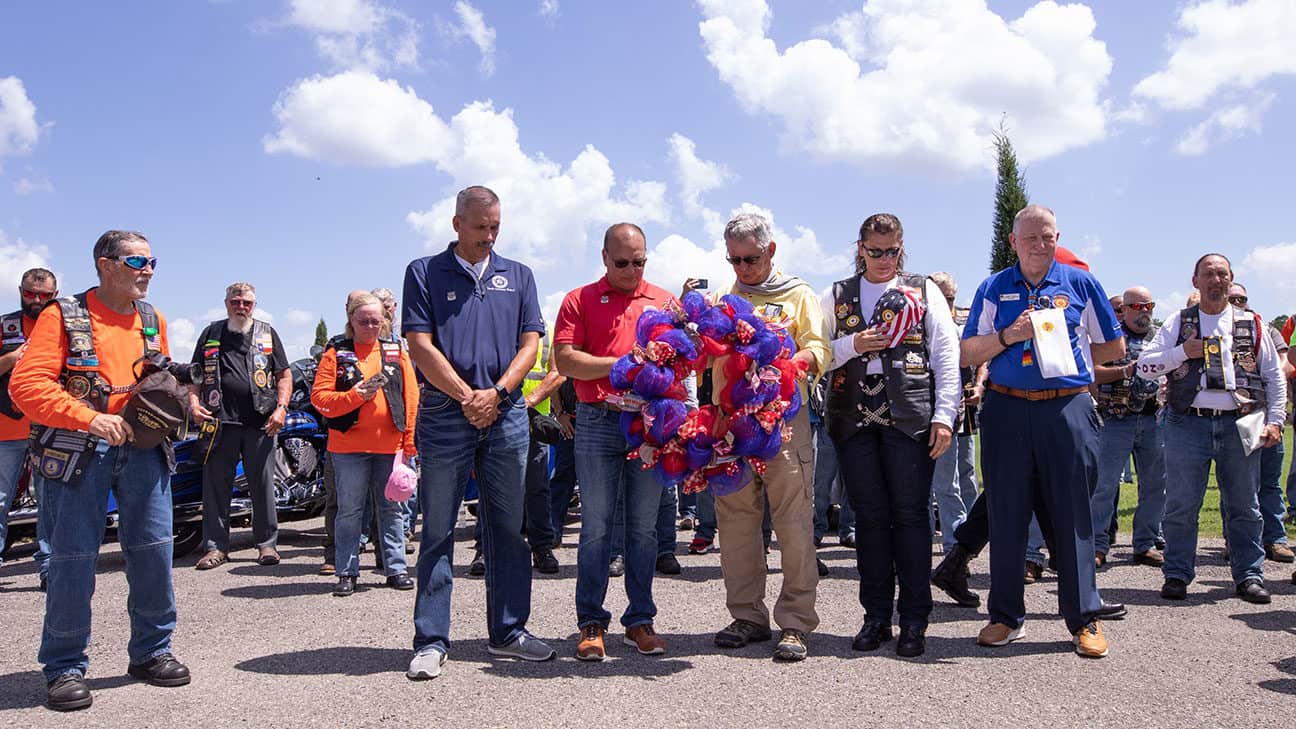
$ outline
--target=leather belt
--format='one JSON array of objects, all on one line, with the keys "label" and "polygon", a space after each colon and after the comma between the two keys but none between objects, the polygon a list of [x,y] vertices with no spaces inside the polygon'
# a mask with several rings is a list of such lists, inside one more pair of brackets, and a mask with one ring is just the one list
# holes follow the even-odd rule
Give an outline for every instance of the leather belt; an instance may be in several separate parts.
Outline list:
[{"label": "leather belt", "polygon": [[987,382],[987,387],[993,391],[1013,397],[1030,401],[1044,401],[1074,395],[1089,391],[1087,386],[1082,386],[1071,388],[1040,390],[1022,390]]},{"label": "leather belt", "polygon": [[1186,412],[1191,415],[1195,415],[1201,417],[1222,417],[1237,418],[1240,414],[1239,410],[1235,409],[1228,409],[1224,410],[1216,409],[1193,407],[1189,407]]}]

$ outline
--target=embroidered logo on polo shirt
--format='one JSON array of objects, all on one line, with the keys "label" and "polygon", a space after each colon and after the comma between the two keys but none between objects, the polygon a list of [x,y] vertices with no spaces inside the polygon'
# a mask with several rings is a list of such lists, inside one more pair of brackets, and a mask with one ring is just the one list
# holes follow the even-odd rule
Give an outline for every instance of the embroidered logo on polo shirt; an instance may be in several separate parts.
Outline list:
[{"label": "embroidered logo on polo shirt", "polygon": [[491,278],[490,282],[492,289],[503,289],[507,287],[509,282],[503,275],[499,275],[497,274]]}]

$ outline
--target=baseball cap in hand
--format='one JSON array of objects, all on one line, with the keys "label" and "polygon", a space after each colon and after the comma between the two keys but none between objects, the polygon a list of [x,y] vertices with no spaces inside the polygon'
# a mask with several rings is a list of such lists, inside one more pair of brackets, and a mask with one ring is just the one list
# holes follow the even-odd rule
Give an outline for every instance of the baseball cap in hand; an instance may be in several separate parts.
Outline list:
[{"label": "baseball cap in hand", "polygon": [[145,449],[158,446],[186,421],[187,413],[187,392],[169,371],[154,371],[139,381],[133,394],[121,413],[121,417],[133,428],[135,447]]}]

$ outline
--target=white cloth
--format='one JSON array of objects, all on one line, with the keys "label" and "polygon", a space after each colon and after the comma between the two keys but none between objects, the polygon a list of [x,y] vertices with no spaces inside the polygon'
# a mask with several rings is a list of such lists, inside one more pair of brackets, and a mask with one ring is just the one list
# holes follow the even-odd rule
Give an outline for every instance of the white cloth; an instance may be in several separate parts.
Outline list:
[{"label": "white cloth", "polygon": [[481,261],[475,264],[469,262],[457,254],[454,254],[456,259],[469,273],[473,275],[474,279],[480,281],[490,264],[491,257],[489,254]]},{"label": "white cloth", "polygon": [[[959,353],[959,334],[942,292],[934,282],[926,279],[926,311],[924,325],[927,331],[927,348],[929,364],[934,376],[935,392],[932,422],[952,427],[962,398],[961,381],[958,367]],[[859,355],[854,348],[853,335],[837,336],[836,302],[831,287],[821,297],[828,338],[832,343],[832,360],[829,369],[836,369]],[[859,309],[861,318],[871,317],[876,302],[885,291],[897,287],[897,277],[885,283],[872,283],[861,275]],[[867,373],[882,375],[882,366],[879,358],[875,358],[868,364]]]},{"label": "white cloth", "polygon": [[[1177,344],[1180,328],[1180,312],[1175,312],[1165,322],[1152,341],[1143,351],[1138,361],[1139,374],[1148,379],[1168,374],[1189,360],[1182,346]],[[1285,421],[1286,383],[1273,342],[1263,329],[1262,322],[1255,332],[1261,349],[1257,368],[1265,385],[1266,409],[1265,423],[1282,425]],[[1200,312],[1200,338],[1219,336],[1224,346],[1225,354],[1231,353],[1235,308],[1228,305],[1219,315]],[[1193,407],[1221,410],[1237,409],[1237,402],[1228,390],[1205,390],[1205,375],[1203,371],[1200,390],[1192,402]],[[1230,380],[1235,376],[1230,356],[1224,360],[1226,377]]]},{"label": "white cloth", "polygon": [[1033,357],[1043,378],[1052,378],[1078,375],[1078,370],[1071,344],[1063,309],[1050,308],[1032,311],[1029,316],[1033,329]]}]

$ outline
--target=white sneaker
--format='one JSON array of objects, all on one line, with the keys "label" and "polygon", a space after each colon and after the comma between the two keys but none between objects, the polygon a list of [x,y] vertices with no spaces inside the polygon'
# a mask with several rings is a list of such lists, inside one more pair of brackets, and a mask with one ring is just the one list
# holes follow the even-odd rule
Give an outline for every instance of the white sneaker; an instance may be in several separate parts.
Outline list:
[{"label": "white sneaker", "polygon": [[513,641],[503,646],[488,644],[487,652],[492,655],[504,657],[511,657],[529,661],[541,662],[550,660],[556,657],[556,651],[539,639],[524,631]]},{"label": "white sneaker", "polygon": [[426,680],[438,677],[442,667],[447,662],[447,654],[435,647],[428,647],[415,654],[410,663],[406,675],[409,680]]}]

